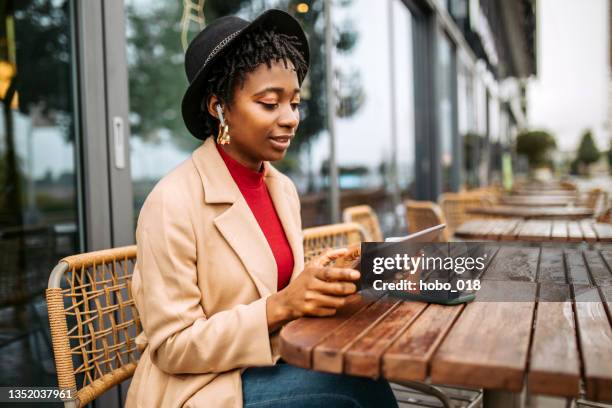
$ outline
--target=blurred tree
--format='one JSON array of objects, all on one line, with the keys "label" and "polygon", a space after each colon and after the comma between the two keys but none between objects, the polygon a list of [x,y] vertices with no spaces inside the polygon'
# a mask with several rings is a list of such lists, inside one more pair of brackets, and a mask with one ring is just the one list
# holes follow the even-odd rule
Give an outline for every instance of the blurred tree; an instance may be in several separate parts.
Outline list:
[{"label": "blurred tree", "polygon": [[583,134],[577,153],[576,161],[587,166],[598,161],[600,157],[600,153],[593,139],[591,130],[586,130]]},{"label": "blurred tree", "polygon": [[548,132],[541,130],[522,131],[517,137],[516,148],[517,154],[527,157],[527,159],[531,168],[550,166],[551,164],[550,152],[556,148],[556,143],[554,137]]},{"label": "blurred tree", "polygon": [[479,134],[468,132],[463,137],[463,165],[466,176],[466,183],[468,187],[478,187],[478,166],[481,161],[480,152],[485,148],[485,138]]}]

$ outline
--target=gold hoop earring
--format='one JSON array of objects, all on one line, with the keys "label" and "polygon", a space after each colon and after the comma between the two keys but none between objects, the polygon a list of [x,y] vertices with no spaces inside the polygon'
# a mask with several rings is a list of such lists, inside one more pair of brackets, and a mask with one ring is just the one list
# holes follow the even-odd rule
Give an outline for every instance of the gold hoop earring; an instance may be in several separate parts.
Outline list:
[{"label": "gold hoop earring", "polygon": [[219,124],[219,129],[217,137],[217,144],[225,145],[230,143],[229,127],[224,118],[222,109],[220,104],[216,104],[216,108],[220,123]]}]

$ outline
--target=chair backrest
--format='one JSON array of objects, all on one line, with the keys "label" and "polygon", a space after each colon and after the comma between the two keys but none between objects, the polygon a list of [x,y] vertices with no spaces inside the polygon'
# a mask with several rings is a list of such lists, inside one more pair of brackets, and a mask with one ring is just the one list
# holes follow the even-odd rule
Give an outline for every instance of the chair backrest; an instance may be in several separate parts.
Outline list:
[{"label": "chair backrest", "polygon": [[364,229],[366,233],[366,240],[379,242],[383,240],[383,236],[380,227],[379,221],[377,215],[371,207],[367,205],[360,205],[345,208],[343,211],[343,218],[344,222],[354,222],[361,225]]},{"label": "chair backrest", "polygon": [[588,192],[585,204],[585,206],[589,208],[594,211],[596,216],[600,215],[604,212],[608,205],[608,195],[605,191],[600,188],[593,188]]},{"label": "chair backrest", "polygon": [[577,189],[577,188],[576,184],[570,181],[565,180],[561,180],[559,184],[562,189],[565,190],[572,191],[576,191]]},{"label": "chair backrest", "polygon": [[[436,203],[429,201],[424,201],[406,200],[404,203],[406,210],[406,220],[408,227],[408,232],[411,234],[441,224],[446,223],[445,217],[440,208]],[[442,241],[448,241],[450,236],[446,228],[440,235],[439,238]]]},{"label": "chair backrest", "polygon": [[142,329],[131,291],[131,280],[136,257],[136,246],[127,246],[66,257],[60,261],[51,274],[46,292],[51,333],[59,387],[70,391],[77,401],[65,405],[82,407],[116,385],[133,375],[139,357],[135,339]]},{"label": "chair backrest", "polygon": [[596,220],[600,223],[608,223],[612,224],[612,207],[609,207],[599,215]]},{"label": "chair backrest", "polygon": [[473,207],[478,207],[489,206],[492,204],[486,199],[484,199],[478,195],[454,193],[445,193],[440,196],[439,203],[446,219],[447,229],[451,235],[461,224],[474,217],[467,213],[466,209]]},{"label": "chair backrest", "polygon": [[365,235],[363,227],[356,223],[339,223],[304,229],[303,232],[303,242],[305,262],[308,262],[328,249],[340,248],[349,246],[349,245],[365,241]]}]

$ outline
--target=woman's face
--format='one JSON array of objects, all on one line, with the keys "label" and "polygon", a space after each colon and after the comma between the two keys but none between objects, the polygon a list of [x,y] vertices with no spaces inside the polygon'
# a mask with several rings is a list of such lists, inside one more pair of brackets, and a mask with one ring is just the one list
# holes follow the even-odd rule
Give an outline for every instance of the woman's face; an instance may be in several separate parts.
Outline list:
[{"label": "woman's face", "polygon": [[[265,63],[246,75],[243,88],[239,83],[235,86],[233,102],[229,107],[225,106],[223,110],[231,138],[230,144],[222,146],[228,154],[241,163],[255,170],[259,170],[263,161],[276,161],[283,158],[295,133],[298,126],[300,117],[298,107],[300,100],[299,82],[293,65],[289,60],[287,69],[282,61],[273,63],[269,69]],[[208,108],[212,115],[217,116],[215,110],[216,98],[212,96]]]}]

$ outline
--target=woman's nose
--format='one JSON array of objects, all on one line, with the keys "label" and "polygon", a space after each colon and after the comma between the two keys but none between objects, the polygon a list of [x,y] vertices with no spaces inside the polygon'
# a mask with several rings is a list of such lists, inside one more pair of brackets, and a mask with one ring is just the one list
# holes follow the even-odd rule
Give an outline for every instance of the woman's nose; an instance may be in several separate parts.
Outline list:
[{"label": "woman's nose", "polygon": [[279,119],[279,126],[285,127],[294,128],[298,126],[299,122],[299,110],[297,109],[294,110],[291,105],[283,106]]}]

